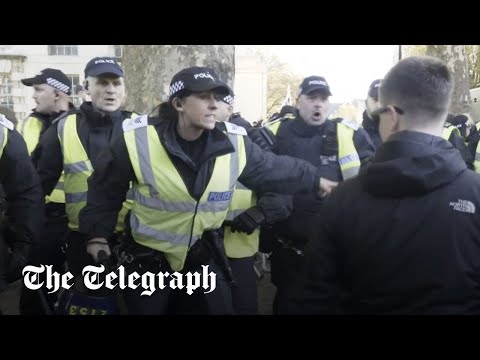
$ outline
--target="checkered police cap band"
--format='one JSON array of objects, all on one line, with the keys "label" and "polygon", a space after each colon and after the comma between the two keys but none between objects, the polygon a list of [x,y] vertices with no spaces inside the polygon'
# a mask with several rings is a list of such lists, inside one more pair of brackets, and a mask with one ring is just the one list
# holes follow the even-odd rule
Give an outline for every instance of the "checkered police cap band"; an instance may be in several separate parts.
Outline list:
[{"label": "checkered police cap band", "polygon": [[229,105],[233,106],[234,101],[234,97],[230,96],[232,95],[228,95],[226,96],[225,96],[222,100]]},{"label": "checkered police cap band", "polygon": [[42,84],[46,84],[68,95],[72,94],[71,93],[71,81],[61,70],[49,68],[46,68],[32,78],[21,79],[22,83],[27,86],[32,86]]},{"label": "checkered police cap band", "polygon": [[70,92],[70,86],[59,81],[55,79],[49,77],[47,78],[46,79],[46,83],[51,86],[63,92],[68,95]]},{"label": "checkered police cap band", "polygon": [[185,86],[183,81],[180,80],[170,85],[169,92],[169,96],[170,98],[177,93],[185,88]]}]

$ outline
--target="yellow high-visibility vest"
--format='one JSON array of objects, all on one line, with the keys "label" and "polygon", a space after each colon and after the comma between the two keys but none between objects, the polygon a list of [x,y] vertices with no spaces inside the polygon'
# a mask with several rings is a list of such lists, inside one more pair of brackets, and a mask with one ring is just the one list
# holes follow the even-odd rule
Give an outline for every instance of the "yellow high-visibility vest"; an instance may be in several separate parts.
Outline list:
[{"label": "yellow high-visibility vest", "polygon": [[445,123],[445,124],[442,131],[442,138],[448,141],[449,141],[452,132],[455,132],[460,138],[461,136],[460,130],[456,127],[448,123]]},{"label": "yellow high-visibility vest", "polygon": [[[361,163],[360,162],[359,156],[354,144],[353,137],[355,133],[358,129],[359,125],[351,121],[343,119],[341,122],[337,122],[338,160],[341,170],[343,180],[356,176],[359,172]],[[271,130],[274,135],[277,135],[282,119],[265,125]]]},{"label": "yellow high-visibility vest", "polygon": [[220,228],[226,216],[238,178],[246,165],[246,156],[243,136],[227,131],[228,136],[236,151],[216,158],[212,175],[206,188],[199,201],[192,198],[162,143],[154,126],[148,124],[148,116],[142,116],[133,121],[129,120],[123,122],[124,136],[131,163],[137,179],[132,188],[134,201],[130,218],[133,239],[138,243],[163,253],[174,272],[183,269],[188,251],[201,237],[204,231]]},{"label": "yellow high-visibility vest", "polygon": [[[34,150],[39,143],[40,135],[42,131],[44,124],[40,119],[35,116],[36,115],[31,114],[27,119],[22,122],[21,127],[19,123],[17,127],[20,127],[20,132],[23,137],[25,141],[27,146],[28,152],[31,155]],[[63,171],[56,185],[51,194],[45,197],[45,202],[47,203],[51,202],[58,203],[65,203],[65,195],[63,190],[64,186],[64,176]]]},{"label": "yellow high-visibility vest", "polygon": [[[68,227],[76,232],[79,228],[79,213],[86,205],[88,186],[87,180],[93,172],[93,168],[91,163],[78,135],[77,128],[77,114],[71,114],[59,120],[58,129],[58,135],[62,149],[64,166],[64,187],[66,203],[66,211],[69,221]],[[115,230],[118,232],[125,230],[125,217],[132,205],[132,200],[127,199],[123,204],[122,208],[118,216],[118,221]],[[131,115],[136,117],[136,114]]]},{"label": "yellow high-visibility vest", "polygon": [[[224,231],[224,243],[227,256],[231,258],[241,258],[253,256],[258,251],[259,245],[259,236],[260,232],[258,228],[251,235],[241,232],[232,233],[230,226],[225,226]],[[238,181],[236,187],[227,215],[226,220],[232,221],[237,216],[251,207],[256,205],[257,199],[255,193],[245,187]]]}]

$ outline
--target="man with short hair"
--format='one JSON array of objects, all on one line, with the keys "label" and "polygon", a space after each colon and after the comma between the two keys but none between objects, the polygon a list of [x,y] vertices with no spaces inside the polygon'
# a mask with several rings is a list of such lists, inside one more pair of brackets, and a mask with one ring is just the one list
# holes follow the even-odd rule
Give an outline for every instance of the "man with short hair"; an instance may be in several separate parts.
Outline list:
[{"label": "man with short hair", "polygon": [[[120,110],[125,96],[125,83],[123,70],[114,58],[104,57],[97,57],[92,59],[86,64],[84,88],[86,92],[91,98],[92,102],[83,102],[79,109],[59,118],[45,133],[33,155],[34,161],[39,172],[44,192],[48,194],[53,188],[63,169],[65,169],[65,190],[69,232],[66,241],[67,245],[66,254],[69,271],[76,275],[81,275],[83,267],[94,262],[86,252],[85,240],[78,231],[78,216],[81,209],[86,205],[87,179],[96,167],[99,153],[107,146],[111,138],[122,135],[122,121],[135,115],[131,112]],[[124,219],[129,207],[126,200],[123,208],[118,217],[117,234],[124,229]]]},{"label": "man with short hair", "polygon": [[378,93],[381,82],[381,79],[377,79],[372,82],[369,88],[367,98],[365,102],[366,108],[362,116],[363,117],[362,126],[369,135],[372,142],[376,149],[381,145],[382,141],[379,134],[378,125],[378,118],[373,118],[372,115],[373,112],[378,109],[379,105],[378,98]]},{"label": "man with short hair", "polygon": [[[257,132],[266,131],[261,138],[269,138],[273,152],[279,155],[287,155],[305,160],[318,168],[321,177],[321,181],[327,191],[323,192],[323,197],[307,194],[296,194],[292,196],[276,194],[277,199],[283,199],[284,207],[293,206],[293,210],[288,219],[274,224],[271,231],[275,239],[271,259],[272,280],[277,288],[274,305],[274,313],[279,314],[283,312],[288,293],[299,280],[299,275],[304,264],[304,248],[308,241],[311,227],[317,225],[315,215],[322,207],[325,198],[338,183],[352,177],[356,176],[362,163],[373,155],[374,148],[368,135],[358,124],[342,119],[328,120],[330,105],[329,98],[332,94],[325,78],[320,76],[309,76],[302,81],[296,103],[297,113],[295,119],[283,118],[269,123]],[[252,133],[251,139],[255,141],[260,137]]]},{"label": "man with short hair", "polygon": [[[33,77],[20,80],[25,86],[34,87],[33,98],[37,105],[30,115],[17,126],[26,143],[29,154],[31,154],[39,142],[40,138],[58,116],[75,108],[69,100],[69,96],[72,92],[70,79],[60,70],[51,68],[46,68]],[[65,210],[65,195],[63,189],[63,174],[52,192],[46,195],[45,218],[46,222],[39,237],[39,242],[33,247],[30,261],[31,265],[53,265],[53,271],[62,273],[64,269],[65,257],[62,249],[67,229],[67,220]],[[44,301],[40,298],[41,292],[51,308],[57,300],[57,293],[48,294],[46,288],[38,291],[32,291],[23,286],[20,301],[20,312],[24,315],[38,315],[45,314]]]},{"label": "man with short hair", "polygon": [[369,165],[355,178],[340,184],[325,202],[316,227],[318,232],[311,242],[308,249],[306,279],[291,298],[289,308],[293,313],[314,314],[476,314],[480,313],[480,220],[478,213],[480,206],[480,176],[468,169],[459,152],[441,136],[454,88],[454,78],[448,67],[437,58],[419,56],[404,59],[397,63],[383,79],[379,94],[380,108],[375,112],[379,117],[379,129],[383,142]]}]

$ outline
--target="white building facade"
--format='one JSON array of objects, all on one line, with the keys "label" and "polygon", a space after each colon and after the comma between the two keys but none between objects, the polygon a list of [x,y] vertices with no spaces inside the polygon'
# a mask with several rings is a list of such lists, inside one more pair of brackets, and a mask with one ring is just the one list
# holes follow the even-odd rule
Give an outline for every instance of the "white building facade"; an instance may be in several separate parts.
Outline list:
[{"label": "white building facade", "polygon": [[[21,83],[21,79],[36,76],[43,68],[56,68],[61,70],[71,79],[73,91],[75,86],[83,84],[85,64],[92,58],[98,56],[105,56],[116,57],[120,62],[122,55],[122,45],[0,45],[0,105],[12,109],[20,122],[35,108],[35,103],[32,97],[34,88],[25,86]],[[266,68],[260,59],[250,54],[250,56],[236,56],[235,61],[236,66],[234,88],[236,96],[235,111],[240,111],[245,118],[252,122],[264,118],[266,111]],[[76,105],[81,104],[81,98],[73,93],[72,102]]]}]

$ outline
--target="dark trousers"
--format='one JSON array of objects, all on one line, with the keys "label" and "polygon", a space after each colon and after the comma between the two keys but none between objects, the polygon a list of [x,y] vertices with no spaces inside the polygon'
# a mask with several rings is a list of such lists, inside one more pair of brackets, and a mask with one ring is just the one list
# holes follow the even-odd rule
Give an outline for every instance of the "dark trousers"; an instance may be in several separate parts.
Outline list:
[{"label": "dark trousers", "polygon": [[[145,290],[140,286],[135,289],[126,288],[123,292],[124,299],[129,314],[136,315],[161,315],[166,314],[179,315],[234,314],[232,299],[231,285],[219,267],[208,253],[203,251],[202,243],[198,242],[191,250],[184,269],[181,273],[202,273],[202,265],[209,265],[208,271],[215,273],[216,288],[208,293],[204,293],[209,290],[202,287],[196,288],[190,296],[185,289],[173,289],[169,286],[171,278],[163,278],[166,286],[163,290],[158,288],[150,295],[140,295]],[[124,265],[127,275],[136,271],[140,276],[148,272],[155,274],[160,272],[172,274],[173,272],[162,253],[144,247],[136,243],[130,250],[133,253],[146,253],[151,252],[150,256],[137,257],[133,262]],[[190,255],[199,256],[202,260],[190,258]]]},{"label": "dark trousers", "polygon": [[304,271],[306,263],[306,257],[298,254],[290,248],[283,247],[276,243],[273,249],[271,257],[271,278],[277,290],[274,298],[273,307],[273,314],[278,315],[288,311],[289,304],[288,299],[302,279],[305,276]]},{"label": "dark trousers", "polygon": [[[32,248],[30,264],[35,266],[44,265],[53,265],[52,270],[62,274],[65,272],[65,256],[64,249],[65,239],[68,227],[68,220],[63,210],[47,212],[45,225],[42,230],[39,240]],[[54,305],[58,297],[57,293],[48,294],[45,287],[35,291],[27,289],[23,284],[21,291],[19,308],[22,315],[45,315]],[[45,281],[45,276],[40,275],[40,281]]]},{"label": "dark trousers", "polygon": [[240,315],[255,315],[258,313],[257,294],[257,277],[254,268],[254,261],[255,263],[254,255],[250,257],[240,258],[230,258],[228,259],[234,278],[234,284],[231,288],[232,298],[235,314]]}]

